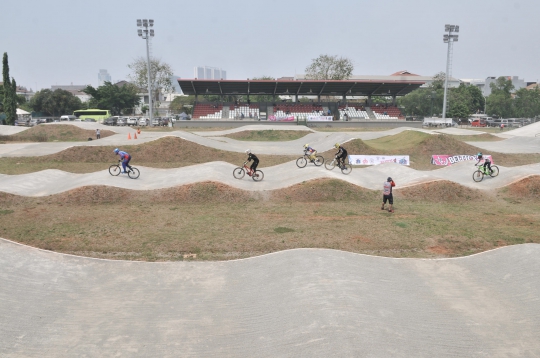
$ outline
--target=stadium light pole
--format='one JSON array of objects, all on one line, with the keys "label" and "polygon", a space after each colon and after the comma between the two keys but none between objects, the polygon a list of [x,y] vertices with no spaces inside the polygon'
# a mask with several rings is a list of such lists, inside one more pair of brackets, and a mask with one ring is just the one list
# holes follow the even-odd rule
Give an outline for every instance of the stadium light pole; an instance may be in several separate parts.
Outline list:
[{"label": "stadium light pole", "polygon": [[447,56],[447,60],[445,78],[444,90],[443,109],[442,118],[444,119],[446,118],[447,96],[448,83],[449,71],[451,59],[451,54],[452,46],[453,42],[458,42],[458,35],[452,34],[459,32],[459,25],[453,25],[445,24],[445,31],[447,34],[443,34],[443,39],[444,43],[448,43]]},{"label": "stadium light pole", "polygon": [[149,116],[150,126],[153,122],[153,102],[152,97],[151,74],[150,70],[151,66],[150,64],[149,45],[149,41],[150,37],[154,37],[154,30],[148,27],[153,27],[154,21],[153,19],[137,19],[138,36],[147,41],[146,42],[147,64],[147,72],[149,107],[150,114]]}]

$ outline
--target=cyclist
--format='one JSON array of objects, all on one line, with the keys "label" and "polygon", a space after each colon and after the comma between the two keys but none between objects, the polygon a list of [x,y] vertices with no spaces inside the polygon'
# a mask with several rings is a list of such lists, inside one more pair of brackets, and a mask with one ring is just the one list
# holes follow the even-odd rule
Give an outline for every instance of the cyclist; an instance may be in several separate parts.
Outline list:
[{"label": "cyclist", "polygon": [[124,151],[121,151],[117,148],[113,150],[115,154],[120,156],[120,161],[122,161],[123,172],[121,173],[127,173],[126,166],[129,166],[129,163],[131,159],[131,155],[128,153]]},{"label": "cyclist", "polygon": [[244,152],[249,155],[246,161],[249,162],[253,160],[253,164],[252,162],[250,169],[252,170],[252,173],[254,173],[259,163],[259,160],[257,156],[252,153],[250,149],[248,149]]},{"label": "cyclist", "polygon": [[313,162],[315,161],[316,157],[316,155],[317,151],[313,148],[308,145],[310,144],[305,144],[304,147],[304,154],[309,154],[309,159]]},{"label": "cyclist", "polygon": [[389,203],[389,207],[388,211],[392,213],[394,212],[393,207],[393,201],[392,188],[395,187],[395,183],[391,177],[388,177],[386,182],[384,183],[383,190],[383,203],[381,209],[381,210],[385,210],[385,205],[388,200]]},{"label": "cyclist", "polygon": [[342,169],[344,168],[345,160],[346,157],[347,159],[347,150],[338,143],[336,143],[335,146],[336,149],[338,149],[338,152],[337,152],[335,157],[338,161],[338,166]]},{"label": "cyclist", "polygon": [[477,155],[478,162],[474,165],[477,166],[478,166],[480,162],[484,161],[483,163],[484,171],[488,172],[485,170],[488,169],[489,169],[489,173],[493,173],[493,171],[491,168],[491,160],[486,157],[485,159],[480,151]]}]

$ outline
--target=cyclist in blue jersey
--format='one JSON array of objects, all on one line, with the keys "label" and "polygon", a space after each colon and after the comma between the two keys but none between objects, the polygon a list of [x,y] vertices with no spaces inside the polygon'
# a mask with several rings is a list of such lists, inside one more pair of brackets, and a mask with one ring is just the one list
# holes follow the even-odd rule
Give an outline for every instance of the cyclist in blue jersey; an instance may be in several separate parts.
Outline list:
[{"label": "cyclist in blue jersey", "polygon": [[131,155],[128,153],[124,151],[120,151],[117,147],[115,150],[114,148],[114,153],[120,156],[120,161],[122,161],[123,172],[121,173],[127,173],[126,166],[129,166],[129,163],[131,159]]}]

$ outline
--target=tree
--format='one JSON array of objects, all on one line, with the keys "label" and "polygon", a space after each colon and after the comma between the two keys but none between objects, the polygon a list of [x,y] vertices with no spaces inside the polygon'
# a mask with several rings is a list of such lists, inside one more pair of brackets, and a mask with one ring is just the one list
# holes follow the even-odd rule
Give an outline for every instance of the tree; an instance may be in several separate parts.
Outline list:
[{"label": "tree", "polygon": [[515,96],[513,102],[513,111],[516,117],[527,118],[532,118],[540,115],[540,91],[538,87],[531,90],[522,88],[515,92]]},{"label": "tree", "polygon": [[80,109],[82,106],[80,99],[69,92],[61,89],[56,89],[54,92],[49,89],[43,89],[45,90],[38,91],[30,101],[29,106],[33,111],[40,112],[52,116],[57,116],[65,114],[70,114],[74,111]]},{"label": "tree", "polygon": [[85,93],[91,95],[90,106],[94,108],[105,109],[110,110],[113,115],[118,115],[122,114],[122,111],[126,109],[131,109],[140,103],[140,98],[138,94],[139,90],[138,87],[130,83],[117,86],[112,84],[111,82],[106,81],[103,85],[97,88],[97,89],[91,86],[87,86],[83,91]]},{"label": "tree", "polygon": [[8,57],[7,53],[4,53],[3,58],[3,90],[4,94],[3,99],[3,110],[6,116],[6,123],[12,126],[17,118],[16,113],[17,104],[16,93],[16,84],[15,80],[11,81],[9,75],[9,70]]},{"label": "tree", "polygon": [[[273,95],[250,95],[250,101],[255,102],[271,102],[275,101],[275,99]],[[252,79],[254,80],[275,80],[275,78],[270,76],[260,76],[262,77],[256,77]]]},{"label": "tree", "polygon": [[187,113],[191,113],[192,107],[195,101],[195,97],[194,95],[190,95],[188,96],[181,96],[174,98],[174,100],[170,103],[169,108],[174,113],[179,113],[183,111]]},{"label": "tree", "polygon": [[[160,102],[159,98],[159,93],[174,93],[174,88],[171,79],[173,75],[172,67],[159,59],[151,59],[150,64],[151,84],[153,97],[153,101],[159,108]],[[146,59],[142,57],[137,57],[132,63],[128,65],[132,72],[129,76],[130,80],[137,86],[140,88],[148,88],[148,76],[147,63]]]},{"label": "tree", "polygon": [[354,67],[350,59],[336,56],[321,55],[317,58],[312,60],[312,62],[306,69],[306,78],[314,80],[343,80],[351,77]]},{"label": "tree", "polygon": [[512,99],[511,92],[513,91],[514,87],[511,81],[505,77],[499,77],[496,81],[490,84],[491,92],[487,99],[487,113],[490,115],[496,115],[500,117],[505,117],[507,118],[512,117],[513,112],[512,103]]}]

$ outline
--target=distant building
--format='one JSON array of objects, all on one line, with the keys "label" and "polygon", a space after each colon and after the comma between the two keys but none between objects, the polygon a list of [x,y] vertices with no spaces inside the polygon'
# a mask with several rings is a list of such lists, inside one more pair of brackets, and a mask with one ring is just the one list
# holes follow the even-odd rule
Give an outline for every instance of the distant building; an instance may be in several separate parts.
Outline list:
[{"label": "distant building", "polygon": [[[526,83],[523,79],[519,79],[518,76],[502,76],[505,77],[511,81],[514,87],[514,92],[522,88],[527,87]],[[485,81],[485,85],[483,91],[483,95],[488,97],[491,93],[491,89],[490,84],[496,82],[496,81],[498,77],[487,77]]]},{"label": "distant building", "polygon": [[59,85],[51,86],[51,90],[54,91],[57,89],[61,89],[67,91],[71,93],[75,96],[79,98],[82,102],[86,102],[90,100],[91,96],[81,91],[84,89],[89,85],[74,85],[70,84],[72,85]]},{"label": "distant building", "polygon": [[[403,81],[420,81],[426,83],[421,87],[427,87],[433,82],[434,78],[433,76],[423,76],[415,74],[405,70],[394,73],[390,75],[352,75],[348,80],[371,81],[394,81],[398,80]],[[448,80],[448,87],[451,88],[455,87],[459,87],[460,80],[450,76]],[[294,76],[296,80],[300,80],[306,78],[304,74]]]},{"label": "distant building", "polygon": [[[461,79],[461,83],[462,82],[468,85],[473,85],[479,88],[482,92],[483,96],[488,97],[491,93],[491,89],[490,84],[495,83],[498,77],[490,76],[484,80],[478,79]],[[514,92],[522,88],[524,88],[531,84],[531,82],[526,82],[522,79],[519,79],[518,76],[502,76],[510,80],[514,86]]]},{"label": "distant building", "polygon": [[104,69],[100,69],[98,75],[98,87],[104,85],[105,82],[111,82],[111,77],[108,72],[108,71]]},{"label": "distant building", "polygon": [[226,71],[222,70],[221,68],[217,68],[205,66],[194,67],[194,77],[198,79],[221,79],[225,80],[226,78]]}]

